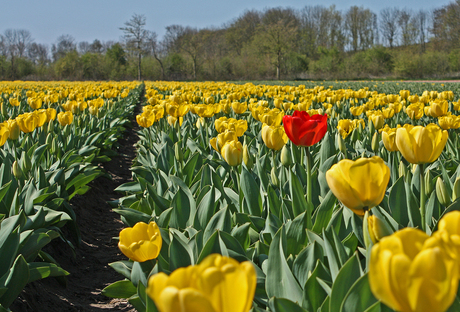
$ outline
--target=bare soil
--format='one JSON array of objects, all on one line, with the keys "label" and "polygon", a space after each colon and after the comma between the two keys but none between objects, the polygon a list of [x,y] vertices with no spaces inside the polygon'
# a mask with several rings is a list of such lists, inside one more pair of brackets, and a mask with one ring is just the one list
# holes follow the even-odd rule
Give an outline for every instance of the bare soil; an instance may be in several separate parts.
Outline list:
[{"label": "bare soil", "polygon": [[71,311],[87,311],[91,312],[102,311],[136,311],[126,300],[109,298],[101,294],[101,290],[113,282],[124,279],[121,275],[114,271],[108,264],[117,261],[126,259],[117,246],[117,240],[113,238],[118,236],[119,232],[124,226],[118,214],[114,212],[107,202],[122,196],[113,190],[120,185],[132,180],[130,168],[136,153],[134,144],[138,141],[137,133],[137,124],[133,119],[131,123],[134,127],[125,131],[125,137],[119,140],[116,149],[118,156],[113,157],[111,161],[100,165],[109,175],[100,177],[90,183],[91,190],[81,196],[77,195],[70,202],[77,215],[77,223],[81,233],[81,246],[76,246],[74,251],[67,243],[57,238],[44,248],[70,275],[66,278],[66,283],[56,278],[48,278],[28,284],[10,308],[14,312],[46,311],[50,312]]}]

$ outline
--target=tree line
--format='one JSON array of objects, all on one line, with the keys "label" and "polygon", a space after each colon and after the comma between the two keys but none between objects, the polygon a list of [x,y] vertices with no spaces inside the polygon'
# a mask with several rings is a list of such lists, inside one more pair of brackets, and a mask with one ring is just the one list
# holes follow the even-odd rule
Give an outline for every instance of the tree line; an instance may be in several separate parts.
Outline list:
[{"label": "tree line", "polygon": [[344,11],[337,10],[335,6],[306,6],[301,9],[279,7],[262,10],[247,10],[238,17],[218,27],[199,29],[195,27],[178,25],[167,26],[165,36],[160,40],[155,32],[147,29],[145,16],[136,14],[119,29],[122,35],[119,41],[108,41],[78,42],[70,35],[62,35],[50,46],[35,42],[29,30],[19,29],[7,29],[0,36],[0,79],[5,80],[143,80],[224,80],[299,79],[333,79],[458,77],[460,72],[460,0],[430,11],[391,7],[385,8],[377,14],[364,7],[353,6]]}]

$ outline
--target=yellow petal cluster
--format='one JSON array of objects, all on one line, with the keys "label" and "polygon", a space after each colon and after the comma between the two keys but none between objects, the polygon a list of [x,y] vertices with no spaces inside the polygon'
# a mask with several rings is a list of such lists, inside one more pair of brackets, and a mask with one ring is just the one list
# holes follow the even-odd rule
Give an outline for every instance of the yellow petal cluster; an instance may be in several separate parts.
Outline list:
[{"label": "yellow petal cluster", "polygon": [[266,146],[269,148],[277,151],[281,149],[287,142],[289,140],[282,125],[276,126],[270,126],[266,124],[263,124],[262,131],[262,138]]},{"label": "yellow petal cluster", "polygon": [[435,124],[429,124],[425,127],[421,126],[414,126],[407,124],[402,127],[397,129],[396,134],[396,144],[403,157],[409,162],[413,164],[417,164],[430,163],[434,161],[439,157],[447,142],[448,134],[446,130],[442,130]]},{"label": "yellow petal cluster", "polygon": [[256,274],[253,265],[247,261],[239,263],[234,259],[216,254],[212,254],[205,258],[200,264],[184,268],[180,268],[174,271],[168,276],[162,272],[151,276],[148,282],[147,295],[154,300],[156,306],[160,312],[248,312],[251,308],[256,286]]},{"label": "yellow petal cluster", "polygon": [[129,227],[122,230],[119,235],[119,241],[118,246],[124,255],[134,261],[143,262],[157,258],[161,250],[162,244],[162,239],[158,225],[153,221],[148,224],[143,222],[139,222],[134,225],[134,227]]},{"label": "yellow petal cluster", "polygon": [[386,188],[390,178],[390,169],[379,156],[374,156],[370,158],[360,158],[355,161],[344,159],[330,168],[326,173],[326,178],[328,185],[335,196],[348,208],[358,215],[363,216],[367,210],[377,205],[382,201],[385,194]]}]

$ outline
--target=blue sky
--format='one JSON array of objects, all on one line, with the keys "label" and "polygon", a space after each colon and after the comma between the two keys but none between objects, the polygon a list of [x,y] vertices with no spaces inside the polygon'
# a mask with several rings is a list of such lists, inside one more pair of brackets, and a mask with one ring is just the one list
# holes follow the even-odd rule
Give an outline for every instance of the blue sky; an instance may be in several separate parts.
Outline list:
[{"label": "blue sky", "polygon": [[160,38],[164,35],[166,26],[177,24],[201,28],[214,26],[219,27],[242,14],[245,10],[250,9],[262,10],[271,7],[291,7],[295,9],[300,9],[308,5],[322,5],[327,7],[335,3],[337,9],[344,12],[350,7],[355,5],[370,9],[378,14],[381,9],[388,7],[409,8],[416,12],[420,9],[431,10],[455,1],[453,0],[440,0],[435,2],[431,0],[384,0],[376,1],[354,0],[316,0],[312,1],[288,0],[279,1],[269,0],[229,0],[225,1],[217,0],[202,0],[198,1],[184,0],[156,1],[150,0],[80,0],[74,1],[52,0],[4,0],[0,12],[0,34],[9,28],[14,29],[26,29],[30,31],[35,42],[49,44],[54,43],[60,35],[68,34],[74,37],[77,42],[85,41],[92,42],[95,38],[104,41],[112,40],[118,41],[123,32],[119,28],[135,14],[145,14],[147,24],[146,28],[156,32]]}]

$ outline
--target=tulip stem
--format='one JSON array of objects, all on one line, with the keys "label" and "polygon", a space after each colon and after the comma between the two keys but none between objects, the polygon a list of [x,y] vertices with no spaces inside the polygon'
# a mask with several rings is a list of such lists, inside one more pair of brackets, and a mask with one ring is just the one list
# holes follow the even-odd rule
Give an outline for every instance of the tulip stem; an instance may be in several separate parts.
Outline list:
[{"label": "tulip stem", "polygon": [[313,209],[312,198],[312,180],[311,176],[312,162],[311,154],[310,153],[308,145],[307,147],[306,145],[305,149],[307,161],[307,204],[311,210],[311,213]]},{"label": "tulip stem", "polygon": [[420,186],[420,210],[422,226],[422,230],[426,232],[426,225],[425,216],[426,212],[425,209],[426,196],[425,192],[424,175],[424,164],[419,164],[419,172],[420,178],[419,176]]}]

